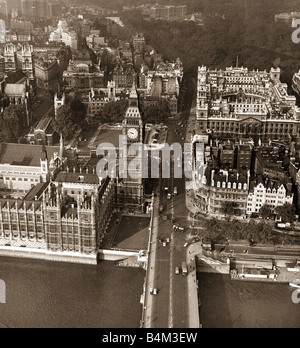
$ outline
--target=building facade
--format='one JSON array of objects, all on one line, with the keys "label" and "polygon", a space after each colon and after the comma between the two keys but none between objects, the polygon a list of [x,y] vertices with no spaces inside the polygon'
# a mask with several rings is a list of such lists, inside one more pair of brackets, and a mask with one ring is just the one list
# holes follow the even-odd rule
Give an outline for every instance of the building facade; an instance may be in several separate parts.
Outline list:
[{"label": "building facade", "polygon": [[212,71],[203,66],[198,68],[197,105],[196,118],[202,133],[211,133],[216,137],[257,137],[263,140],[274,139],[289,139],[292,137],[298,137],[300,133],[300,110],[296,105],[296,98],[288,94],[286,84],[280,82],[280,69],[271,69],[270,73],[263,71],[250,71],[246,68],[226,68],[226,70]]},{"label": "building facade", "polygon": [[260,183],[253,186],[249,193],[247,203],[247,215],[252,215],[253,213],[258,214],[262,206],[267,205],[271,208],[273,213],[277,207],[283,205],[287,203],[289,204],[293,204],[293,194],[291,193],[291,189],[287,190],[285,186],[279,182],[273,182],[269,180],[264,183]]},{"label": "building facade", "polygon": [[[36,187],[22,200],[8,200],[0,199],[0,246],[19,248],[34,251],[38,250],[46,255],[65,257],[74,262],[78,259],[87,258],[90,263],[97,263],[97,253],[108,224],[114,204],[114,183],[109,180],[101,182],[97,176],[92,177],[93,174],[65,173],[59,175],[53,183],[47,183]],[[76,191],[76,195],[71,193]]]}]

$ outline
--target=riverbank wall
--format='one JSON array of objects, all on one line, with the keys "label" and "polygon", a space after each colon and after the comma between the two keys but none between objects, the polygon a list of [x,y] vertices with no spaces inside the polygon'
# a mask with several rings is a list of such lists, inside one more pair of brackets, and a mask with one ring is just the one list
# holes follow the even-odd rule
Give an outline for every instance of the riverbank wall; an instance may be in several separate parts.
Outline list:
[{"label": "riverbank wall", "polygon": [[33,249],[20,248],[16,247],[15,248],[11,247],[0,247],[0,256],[19,258],[24,258],[41,260],[61,262],[74,263],[82,264],[97,265],[97,258],[96,254],[85,255],[77,253],[65,252],[53,252],[45,250]]}]

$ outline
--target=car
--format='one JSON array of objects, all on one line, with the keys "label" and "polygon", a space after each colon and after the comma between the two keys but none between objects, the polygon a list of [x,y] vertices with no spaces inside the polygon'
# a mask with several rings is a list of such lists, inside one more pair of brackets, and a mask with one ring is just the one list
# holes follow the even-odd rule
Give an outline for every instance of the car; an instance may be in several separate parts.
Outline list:
[{"label": "car", "polygon": [[172,196],[171,196],[170,192],[167,196],[167,199],[170,200]]},{"label": "car", "polygon": [[189,243],[187,241],[184,245],[185,249],[187,247]]},{"label": "car", "polygon": [[179,267],[176,267],[175,270],[175,274],[177,275],[181,274],[180,273]]},{"label": "car", "polygon": [[152,296],[153,292],[153,288],[150,288],[150,293]]},{"label": "car", "polygon": [[166,247],[167,246],[167,242],[163,242],[163,247]]},{"label": "car", "polygon": [[153,295],[157,295],[158,293],[158,289],[156,288],[154,288],[153,293]]}]

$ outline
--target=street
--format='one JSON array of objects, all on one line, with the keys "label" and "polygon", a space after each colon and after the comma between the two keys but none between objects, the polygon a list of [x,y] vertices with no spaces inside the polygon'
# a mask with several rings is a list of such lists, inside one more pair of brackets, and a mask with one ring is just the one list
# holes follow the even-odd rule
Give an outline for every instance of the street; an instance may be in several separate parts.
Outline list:
[{"label": "street", "polygon": [[[151,284],[152,289],[157,289],[157,295],[151,295],[151,301],[146,301],[152,305],[151,312],[151,318],[149,318],[145,327],[158,328],[189,328],[188,278],[182,275],[182,262],[187,260],[187,249],[184,245],[189,239],[188,220],[187,221],[188,212],[185,202],[185,179],[183,175],[181,179],[174,179],[174,165],[173,156],[171,156],[171,178],[161,178],[157,197],[155,200],[154,223],[154,229],[153,234],[158,236],[151,246],[150,267],[155,267],[149,271],[154,273],[153,280]],[[176,142],[184,144],[183,135],[185,131],[184,127],[181,128],[182,134],[176,134],[177,124],[170,124],[169,129],[168,144],[170,145]],[[184,232],[172,230],[174,224],[184,228]],[[176,266],[180,271],[179,275],[174,273]],[[163,207],[163,212],[159,213],[158,205]],[[177,194],[173,194],[175,186],[177,189]],[[155,258],[155,265],[152,266],[153,258]],[[164,244],[168,238],[169,243]],[[148,292],[145,296],[149,296]]]}]

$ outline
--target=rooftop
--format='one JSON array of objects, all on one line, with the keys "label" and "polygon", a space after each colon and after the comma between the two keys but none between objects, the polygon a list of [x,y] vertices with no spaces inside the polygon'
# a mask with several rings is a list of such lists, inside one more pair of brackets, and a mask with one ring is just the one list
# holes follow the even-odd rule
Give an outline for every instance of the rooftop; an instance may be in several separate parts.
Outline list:
[{"label": "rooftop", "polygon": [[58,173],[55,179],[56,182],[76,183],[86,184],[97,185],[99,184],[99,179],[97,175],[96,174],[86,173],[75,173],[65,172],[62,172]]},{"label": "rooftop", "polygon": [[[41,145],[15,144],[9,143],[0,143],[0,164],[7,164],[19,166],[27,166],[40,167],[40,162],[42,150],[43,146]],[[46,149],[48,160],[52,158],[55,153],[59,153],[59,146],[46,146]]]}]

